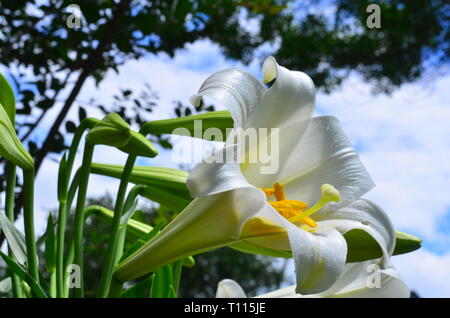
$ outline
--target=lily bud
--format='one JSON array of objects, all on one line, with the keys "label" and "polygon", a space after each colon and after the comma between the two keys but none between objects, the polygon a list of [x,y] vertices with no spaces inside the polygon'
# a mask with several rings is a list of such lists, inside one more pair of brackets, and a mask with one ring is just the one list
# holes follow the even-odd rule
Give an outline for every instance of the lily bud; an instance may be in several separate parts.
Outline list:
[{"label": "lily bud", "polygon": [[11,122],[14,126],[15,119],[15,115],[16,111],[15,106],[15,99],[13,91],[9,83],[8,82],[0,72],[0,102],[8,115]]},{"label": "lily bud", "polygon": [[5,158],[7,160],[25,170],[30,170],[34,168],[34,164],[33,160],[31,156],[26,150],[21,143],[16,133],[13,125],[8,114],[2,104],[0,104],[0,156]]},{"label": "lily bud", "polygon": [[221,130],[220,131],[225,137],[228,129],[233,128],[233,119],[229,111],[215,111],[206,113],[172,119],[160,120],[148,122],[142,127],[141,131],[145,134],[150,134],[157,135],[166,134],[187,135],[198,138],[207,139],[212,138],[212,136],[208,134],[203,134],[208,128]]},{"label": "lily bud", "polygon": [[130,127],[120,116],[115,113],[111,113],[104,117],[99,123],[94,126],[86,137],[86,141],[91,144],[101,144],[115,147],[126,153],[138,156],[151,157],[155,157],[158,153],[156,149],[152,143],[140,133],[133,131]]},{"label": "lily bud", "polygon": [[126,153],[138,156],[151,157],[155,157],[158,153],[158,152],[154,145],[144,136],[138,132],[130,130],[131,135],[129,140],[127,144],[119,148],[122,151]]}]

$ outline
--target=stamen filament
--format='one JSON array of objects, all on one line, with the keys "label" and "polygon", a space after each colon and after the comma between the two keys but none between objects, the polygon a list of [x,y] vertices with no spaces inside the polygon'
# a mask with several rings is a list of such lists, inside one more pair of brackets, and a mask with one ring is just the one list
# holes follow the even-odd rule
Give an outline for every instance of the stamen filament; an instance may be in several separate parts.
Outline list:
[{"label": "stamen filament", "polygon": [[340,202],[340,196],[339,191],[329,184],[323,184],[321,187],[322,195],[318,202],[308,209],[307,203],[296,200],[286,200],[286,194],[281,184],[275,183],[273,188],[260,188],[265,194],[268,200],[273,195],[275,195],[276,201],[267,201],[275,210],[289,221],[293,223],[298,222],[302,223],[310,227],[316,227],[317,223],[309,216],[318,211],[331,201],[336,202]]},{"label": "stamen filament", "polygon": [[[303,216],[308,216],[308,217],[318,211],[326,205],[327,203],[332,202],[339,202],[340,200],[340,194],[338,190],[336,189],[331,185],[327,184],[323,184],[321,187],[322,195],[321,199],[315,204],[310,208],[302,213]],[[291,223],[292,222],[300,221],[301,217],[302,216],[298,215],[288,219]]]}]

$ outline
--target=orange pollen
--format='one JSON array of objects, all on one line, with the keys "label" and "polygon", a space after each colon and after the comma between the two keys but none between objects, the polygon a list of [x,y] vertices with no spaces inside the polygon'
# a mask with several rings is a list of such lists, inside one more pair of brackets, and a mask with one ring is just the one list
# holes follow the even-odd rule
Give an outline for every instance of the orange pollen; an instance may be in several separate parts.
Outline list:
[{"label": "orange pollen", "polygon": [[317,225],[315,221],[310,217],[302,214],[302,212],[308,208],[307,204],[304,202],[296,200],[286,200],[286,196],[283,187],[279,183],[275,183],[273,188],[260,188],[266,195],[267,199],[270,199],[273,194],[275,197],[276,201],[267,201],[278,213],[284,217],[289,220],[293,218],[296,220],[293,222],[298,222],[306,225],[310,227],[316,227]]}]

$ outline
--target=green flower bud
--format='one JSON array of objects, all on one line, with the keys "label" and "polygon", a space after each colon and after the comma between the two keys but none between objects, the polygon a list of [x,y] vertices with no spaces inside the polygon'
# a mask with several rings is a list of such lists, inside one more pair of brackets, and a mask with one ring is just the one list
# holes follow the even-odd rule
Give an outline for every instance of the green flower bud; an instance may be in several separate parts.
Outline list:
[{"label": "green flower bud", "polygon": [[0,105],[0,156],[5,158],[7,160],[25,170],[30,170],[34,168],[34,164],[33,160],[31,156],[26,150],[21,143],[16,133],[13,125],[10,119],[9,115],[1,103]]},{"label": "green flower bud", "polygon": [[218,129],[224,137],[222,138],[225,140],[227,134],[227,130],[233,128],[233,119],[229,111],[215,111],[206,113],[172,119],[160,120],[148,122],[144,124],[141,130],[144,134],[151,134],[156,135],[167,134],[186,135],[197,138],[208,139],[213,136],[203,133],[209,129]]},{"label": "green flower bud", "polygon": [[118,115],[115,113],[111,113],[106,116],[97,124],[92,128],[86,138],[86,141],[91,144],[101,144],[115,147],[126,153],[138,156],[153,157],[159,154],[154,146],[146,137],[139,133],[132,130],[128,124]]},{"label": "green flower bud", "polygon": [[147,138],[138,132],[130,130],[131,136],[127,144],[118,148],[122,151],[126,153],[138,156],[151,157],[155,157],[158,153],[157,149],[154,146]]},{"label": "green flower bud", "polygon": [[8,82],[0,72],[0,102],[8,115],[11,122],[14,126],[16,109],[15,106],[15,99],[13,91],[9,83]]}]

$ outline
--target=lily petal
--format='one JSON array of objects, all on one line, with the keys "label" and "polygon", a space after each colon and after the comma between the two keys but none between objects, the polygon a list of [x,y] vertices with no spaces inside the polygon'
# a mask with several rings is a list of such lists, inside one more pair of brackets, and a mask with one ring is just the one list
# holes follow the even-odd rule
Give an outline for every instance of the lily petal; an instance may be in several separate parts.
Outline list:
[{"label": "lily petal", "polygon": [[236,69],[227,69],[215,73],[206,79],[199,89],[198,93],[190,98],[191,103],[195,106],[199,106],[201,104],[203,97],[213,98],[227,108],[233,116],[235,127],[239,127],[246,128],[247,119],[254,113],[256,107],[259,103],[266,90],[260,81],[250,74],[246,72]]},{"label": "lily petal", "polygon": [[240,285],[236,282],[234,280],[228,279],[224,279],[219,282],[216,293],[216,298],[245,298],[247,297],[244,291]]},{"label": "lily petal", "polygon": [[384,269],[380,269],[378,273],[380,276],[380,284],[379,288],[368,285],[369,275],[374,275],[374,273],[369,266],[377,264],[372,261],[363,262],[352,264],[348,264],[345,271],[335,285],[325,292],[319,295],[322,297],[336,297],[359,298],[369,298],[373,297],[390,298],[408,298],[410,295],[410,291],[406,284],[402,281],[394,267],[390,265]]},{"label": "lily petal", "polygon": [[[331,287],[336,281],[343,271],[346,259],[347,249],[347,245],[345,239],[337,230],[330,226],[324,225],[314,228],[314,232],[310,232],[300,228],[290,222],[273,209],[269,204],[266,204],[263,209],[246,223],[242,234],[245,241],[268,248],[283,250],[291,250],[295,264],[297,280],[297,292],[304,294],[319,293]],[[256,220],[263,220],[265,223],[265,227],[255,225],[253,233],[248,225]],[[259,230],[264,230],[261,236]],[[269,224],[273,224],[271,228]]]},{"label": "lily petal", "polygon": [[134,279],[152,271],[164,265],[186,257],[227,245],[240,239],[241,228],[246,220],[260,210],[265,203],[265,196],[261,191],[253,187],[247,187],[195,199],[171,222],[149,242],[117,266],[116,278],[123,281]]},{"label": "lily petal", "polygon": [[212,74],[202,85],[197,94],[191,97],[190,101],[195,106],[199,106],[204,96],[209,97],[218,101],[229,110],[235,120],[235,127],[248,128],[279,128],[311,117],[314,111],[315,99],[315,87],[310,77],[303,72],[291,71],[279,65],[273,57],[268,57],[263,64],[263,75],[266,83],[271,82],[271,86],[268,90],[252,75],[237,69],[228,69]]},{"label": "lily petal", "polygon": [[386,213],[376,204],[366,199],[360,199],[345,207],[332,211],[319,211],[315,217],[318,222],[318,224],[331,226],[337,229],[340,233],[344,234],[353,229],[359,229],[365,231],[375,239],[379,245],[383,253],[383,259],[388,260],[395,248],[396,237],[393,225]]},{"label": "lily petal", "polygon": [[238,145],[230,145],[220,149],[212,155],[206,158],[200,163],[196,165],[189,175],[186,184],[192,197],[200,197],[227,191],[244,187],[252,187],[241,173],[240,166],[236,158],[238,150]]},{"label": "lily petal", "polygon": [[263,67],[264,83],[274,82],[264,95],[256,111],[248,119],[248,127],[263,128],[279,128],[288,126],[291,124],[310,118],[314,112],[315,100],[315,89],[314,84],[311,78],[303,72],[295,71],[291,71],[277,64],[275,58],[270,57],[265,60]]},{"label": "lily petal", "polygon": [[291,224],[288,228],[288,234],[296,270],[297,282],[296,292],[304,294],[309,294],[322,292],[334,284],[341,274],[344,268],[346,258],[347,248],[346,242],[342,235],[332,227],[328,228],[324,227],[318,228],[314,234],[310,233],[296,227]]},{"label": "lily petal", "polygon": [[257,296],[256,298],[339,298],[408,298],[410,295],[410,290],[401,279],[393,265],[387,268],[379,271],[380,277],[380,288],[373,287],[369,287],[368,280],[368,275],[372,274],[366,270],[374,263],[373,261],[364,262],[347,265],[345,271],[336,283],[329,289],[324,292],[318,294],[302,295],[295,292],[296,285],[290,286]]},{"label": "lily petal", "polygon": [[279,171],[275,174],[261,174],[260,164],[242,164],[241,169],[249,182],[260,187],[270,187],[276,182],[283,185],[288,198],[301,200],[311,205],[317,202],[321,196],[321,184],[331,184],[341,193],[341,200],[340,204],[332,203],[335,209],[340,206],[344,206],[358,199],[364,194],[374,187],[374,183],[342,129],[337,119],[329,116],[321,116],[286,127],[280,130]]}]

